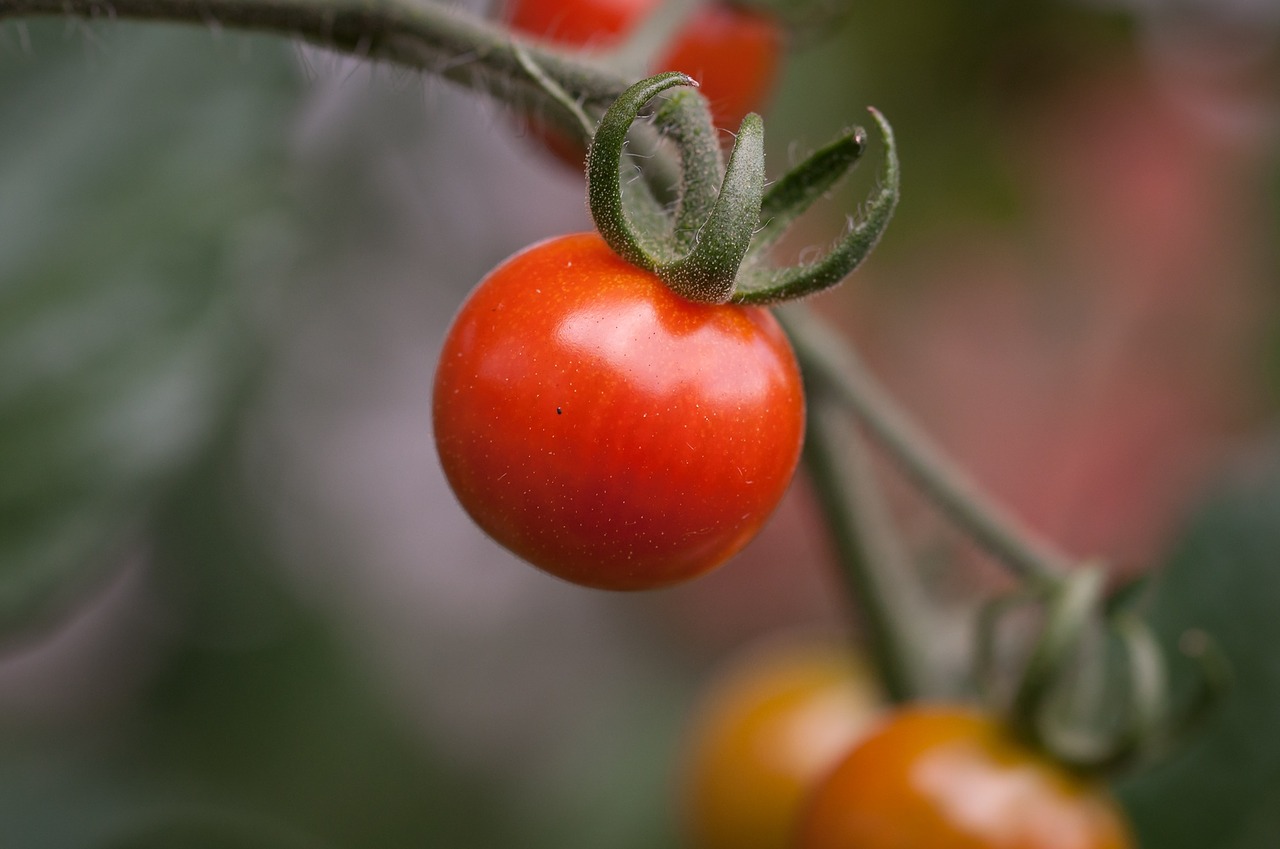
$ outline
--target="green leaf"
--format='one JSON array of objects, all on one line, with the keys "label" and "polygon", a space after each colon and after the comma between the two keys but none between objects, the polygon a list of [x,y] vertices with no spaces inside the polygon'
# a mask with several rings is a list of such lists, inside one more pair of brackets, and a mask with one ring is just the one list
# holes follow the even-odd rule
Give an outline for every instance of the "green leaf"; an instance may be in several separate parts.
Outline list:
[{"label": "green leaf", "polygon": [[[1273,456],[1210,504],[1192,524],[1175,556],[1153,582],[1149,620],[1172,655],[1187,629],[1202,629],[1218,642],[1232,668],[1233,685],[1202,731],[1171,757],[1122,782],[1117,791],[1132,814],[1143,846],[1175,849],[1197,847],[1255,847],[1280,845],[1280,824],[1274,815],[1280,781],[1280,620],[1280,464]],[[1193,665],[1174,660],[1175,684],[1187,689]]]}]

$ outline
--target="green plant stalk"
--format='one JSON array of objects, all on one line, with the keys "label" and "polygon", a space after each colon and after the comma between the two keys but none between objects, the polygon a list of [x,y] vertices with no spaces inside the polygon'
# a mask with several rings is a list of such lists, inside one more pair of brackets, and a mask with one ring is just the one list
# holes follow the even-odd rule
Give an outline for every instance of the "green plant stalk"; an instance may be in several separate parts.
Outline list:
[{"label": "green plant stalk", "polygon": [[1061,581],[1046,603],[1046,618],[1022,672],[1008,712],[1012,727],[1033,745],[1060,753],[1064,748],[1053,743],[1051,730],[1046,726],[1047,705],[1064,672],[1078,653],[1085,630],[1090,627],[1100,604],[1106,576],[1098,567],[1077,570]]},{"label": "green plant stalk", "polygon": [[514,43],[552,80],[588,111],[603,111],[632,81],[590,63],[546,48],[544,44],[517,38],[508,30],[437,2],[397,0],[109,0],[0,0],[0,20],[20,17],[51,16],[181,23],[261,32],[302,39],[316,45],[364,59],[385,61],[430,72],[523,108],[542,110],[572,131],[571,118],[542,84],[530,76]]},{"label": "green plant stalk", "polygon": [[900,704],[929,695],[939,695],[938,677],[927,647],[933,643],[932,617],[928,616],[895,533],[886,503],[882,499],[867,445],[839,404],[819,388],[810,393],[804,462],[827,521],[844,580],[861,616],[868,649],[888,698]]},{"label": "green plant stalk", "polygon": [[1070,558],[1026,529],[987,495],[927,437],[884,390],[847,345],[806,308],[799,304],[781,307],[775,312],[790,336],[803,369],[861,421],[870,436],[885,449],[916,485],[958,526],[1014,573],[1036,584],[1054,585],[1070,569]]}]

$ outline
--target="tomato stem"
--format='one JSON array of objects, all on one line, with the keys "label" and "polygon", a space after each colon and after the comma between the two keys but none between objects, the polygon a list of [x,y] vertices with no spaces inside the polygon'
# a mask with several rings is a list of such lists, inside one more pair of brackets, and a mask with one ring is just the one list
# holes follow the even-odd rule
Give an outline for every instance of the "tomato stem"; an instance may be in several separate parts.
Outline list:
[{"label": "tomato stem", "polygon": [[519,63],[547,94],[563,109],[577,129],[580,143],[585,149],[595,131],[595,123],[576,100],[565,91],[562,86],[549,76],[529,53],[528,49],[518,41],[512,41],[512,49]]},{"label": "tomato stem", "polygon": [[928,615],[917,584],[911,581],[912,570],[898,538],[892,531],[892,520],[879,488],[867,444],[826,392],[810,391],[804,462],[827,519],[843,576],[858,607],[865,630],[866,643],[887,696],[898,704],[941,693],[937,668],[928,649],[934,642],[934,617]]},{"label": "tomato stem", "polygon": [[[1015,689],[1006,711],[1010,726],[1025,742],[1053,756],[1059,762],[1082,774],[1105,775],[1157,756],[1182,740],[1220,700],[1226,684],[1225,668],[1212,642],[1201,634],[1191,653],[1199,663],[1197,689],[1189,702],[1176,707],[1170,693],[1166,654],[1146,622],[1128,608],[1114,609],[1101,598],[1106,577],[1100,565],[1078,569],[1050,584],[1029,585],[985,605],[979,617],[977,662],[980,684],[993,679],[998,628],[1007,613],[1024,606],[1043,605],[1044,619],[1016,678]],[[1070,703],[1070,697],[1080,692],[1080,681],[1090,673],[1103,684],[1086,703]],[[1109,649],[1120,649],[1120,666],[1108,663]],[[989,688],[984,694],[990,706],[1003,701]]]},{"label": "tomato stem", "polygon": [[677,72],[666,72],[643,80],[630,87],[619,96],[601,118],[587,155],[588,205],[597,229],[613,251],[632,264],[655,274],[659,267],[678,258],[679,244],[671,234],[660,206],[642,183],[624,193],[621,172],[622,155],[632,124],[639,113],[652,98],[673,87],[695,84],[691,77]]},{"label": "tomato stem", "polygon": [[830,392],[832,398],[860,420],[870,436],[878,442],[921,490],[961,528],[1016,575],[1035,581],[1052,581],[1069,570],[1072,559],[1030,531],[980,489],[965,472],[935,446],[880,385],[849,346],[802,305],[790,305],[775,312],[791,338],[806,375]]},{"label": "tomato stem", "polygon": [[[1220,701],[1229,676],[1218,653],[1203,634],[1188,648],[1200,666],[1198,688],[1188,704],[1175,711],[1170,704],[1164,654],[1138,616],[1104,604],[1105,573],[1100,565],[1079,566],[1011,518],[926,438],[880,386],[850,348],[804,306],[792,305],[775,311],[793,343],[809,388],[810,412],[805,459],[825,513],[851,594],[863,615],[870,648],[890,697],[899,701],[938,693],[945,684],[927,651],[934,616],[922,614],[919,597],[901,579],[911,571],[895,541],[883,538],[891,519],[876,498],[874,476],[855,431],[841,414],[850,411],[935,505],[1023,581],[1020,589],[985,606],[979,614],[975,672],[989,702],[998,700],[991,683],[996,663],[996,629],[1006,613],[1029,604],[1043,605],[1045,618],[1017,675],[1007,713],[1010,724],[1023,739],[1081,773],[1107,773],[1165,750],[1182,738]],[[1108,685],[1098,697],[1094,720],[1055,713],[1063,685],[1071,671],[1097,671],[1106,658],[1087,638],[1113,634],[1122,649],[1126,683],[1120,689]]]},{"label": "tomato stem", "polygon": [[714,205],[697,231],[697,236],[687,254],[676,261],[659,268],[658,273],[673,289],[691,299],[713,303],[725,303],[732,297],[739,267],[749,248],[759,214],[764,185],[763,121],[753,113],[746,116],[741,125]]},{"label": "tomato stem", "polygon": [[871,110],[884,138],[884,156],[879,182],[860,217],[851,216],[846,234],[815,262],[775,268],[766,261],[770,247],[793,222],[855,165],[865,146],[865,133],[858,128],[851,129],[787,174],[766,195],[762,120],[749,113],[739,126],[728,164],[723,170],[708,107],[696,91],[677,92],[656,108],[656,128],[678,147],[682,170],[674,214],[641,189],[624,192],[619,174],[634,122],[655,98],[673,87],[695,85],[686,75],[670,72],[644,79],[624,91],[601,117],[588,154],[588,205],[597,228],[614,251],[629,262],[651,272],[681,296],[702,303],[766,304],[798,299],[839,284],[871,253],[890,221],[899,198],[899,168],[892,128],[879,112]]},{"label": "tomato stem", "polygon": [[69,15],[79,17],[172,22],[266,32],[306,41],[366,60],[382,60],[430,72],[525,109],[545,111],[550,119],[572,133],[578,131],[577,123],[542,85],[529,74],[515,43],[549,80],[580,103],[588,114],[600,114],[631,82],[625,77],[592,63],[548,48],[544,43],[522,40],[506,29],[440,3],[401,0],[121,0],[0,0],[0,19],[27,16]]},{"label": "tomato stem", "polygon": [[1046,593],[1048,597],[1046,620],[1026,662],[1011,703],[1010,714],[1013,727],[1032,744],[1053,748],[1044,726],[1047,703],[1069,662],[1078,653],[1083,634],[1100,607],[1105,576],[1100,568],[1090,567],[1077,569]]}]

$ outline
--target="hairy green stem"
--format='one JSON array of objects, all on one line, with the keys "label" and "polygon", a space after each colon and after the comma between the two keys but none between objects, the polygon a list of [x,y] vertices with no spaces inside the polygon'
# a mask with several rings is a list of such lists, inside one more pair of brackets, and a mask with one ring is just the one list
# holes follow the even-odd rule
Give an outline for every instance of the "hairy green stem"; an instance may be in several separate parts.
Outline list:
[{"label": "hairy green stem", "polygon": [[438,2],[398,0],[0,0],[0,20],[19,17],[58,16],[181,23],[273,33],[298,39],[364,59],[386,61],[432,73],[523,107],[543,109],[562,122],[570,120],[551,94],[527,72],[528,57],[550,79],[590,111],[602,111],[631,82],[625,78],[531,41],[520,40],[523,61],[510,31]]},{"label": "hairy green stem", "polygon": [[927,615],[910,570],[877,483],[868,447],[841,407],[820,390],[811,393],[806,429],[805,464],[828,523],[844,579],[858,608],[865,633],[865,643],[890,700],[900,703],[939,693],[937,678],[928,649],[933,631],[933,619]]},{"label": "hairy green stem", "polygon": [[929,440],[880,385],[847,345],[802,305],[790,305],[775,311],[791,338],[803,368],[862,422],[869,435],[875,439],[928,497],[965,532],[1012,571],[1027,579],[1052,583],[1069,570],[1071,561],[1066,555],[1032,533],[997,504]]},{"label": "hairy green stem", "polygon": [[1062,580],[1047,602],[1045,619],[1021,674],[1008,711],[1013,727],[1034,745],[1053,751],[1062,751],[1062,746],[1056,746],[1047,727],[1047,705],[1054,691],[1063,679],[1065,670],[1076,660],[1085,632],[1095,620],[1105,584],[1105,574],[1097,567],[1075,570],[1069,577]]}]

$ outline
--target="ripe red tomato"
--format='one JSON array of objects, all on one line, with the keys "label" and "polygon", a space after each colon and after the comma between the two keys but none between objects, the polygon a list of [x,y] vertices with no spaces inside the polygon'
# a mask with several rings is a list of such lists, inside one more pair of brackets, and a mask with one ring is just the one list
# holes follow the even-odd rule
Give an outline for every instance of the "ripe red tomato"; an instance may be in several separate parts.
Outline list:
[{"label": "ripe red tomato", "polygon": [[[736,130],[745,114],[762,108],[772,88],[783,52],[783,37],[778,23],[765,13],[718,0],[714,0],[695,10],[655,61],[650,73],[674,70],[689,74],[700,82],[702,94],[709,100],[716,126]],[[657,9],[662,0],[513,0],[508,10],[508,24],[514,29],[567,47],[604,48],[616,46]]]},{"label": "ripe red tomato", "polygon": [[867,729],[881,708],[880,691],[859,656],[843,645],[824,641],[794,638],[753,648],[716,679],[699,705],[689,731],[682,786],[683,817],[691,849],[789,849],[801,803],[819,777],[825,774]]},{"label": "ripe red tomato", "polygon": [[809,799],[801,821],[798,849],[1131,849],[1135,844],[1121,812],[1098,786],[1077,776],[1013,739],[994,718],[968,709],[952,707],[916,707],[896,712],[852,749]]},{"label": "ripe red tomato", "polygon": [[776,78],[783,49],[782,37],[777,23],[764,13],[724,3],[713,2],[700,7],[678,33],[667,50],[654,65],[653,73],[671,70],[684,72],[700,82],[700,92],[708,99],[714,122],[720,127],[735,131],[746,114],[763,108]]},{"label": "ripe red tomato", "polygon": [[564,46],[588,48],[606,48],[615,46],[660,6],[662,0],[514,0],[507,6],[507,22],[511,28]]},{"label": "ripe red tomato", "polygon": [[753,537],[781,499],[797,464],[803,434],[804,404],[799,372],[788,341],[771,315],[763,309],[691,303],[672,292],[654,276],[619,259],[596,233],[559,237],[520,251],[489,274],[464,303],[445,340],[434,386],[433,417],[438,455],[454,492],[471,517],[497,541],[543,570],[580,584],[609,589],[645,589],[670,584],[702,574],[728,559]]}]

